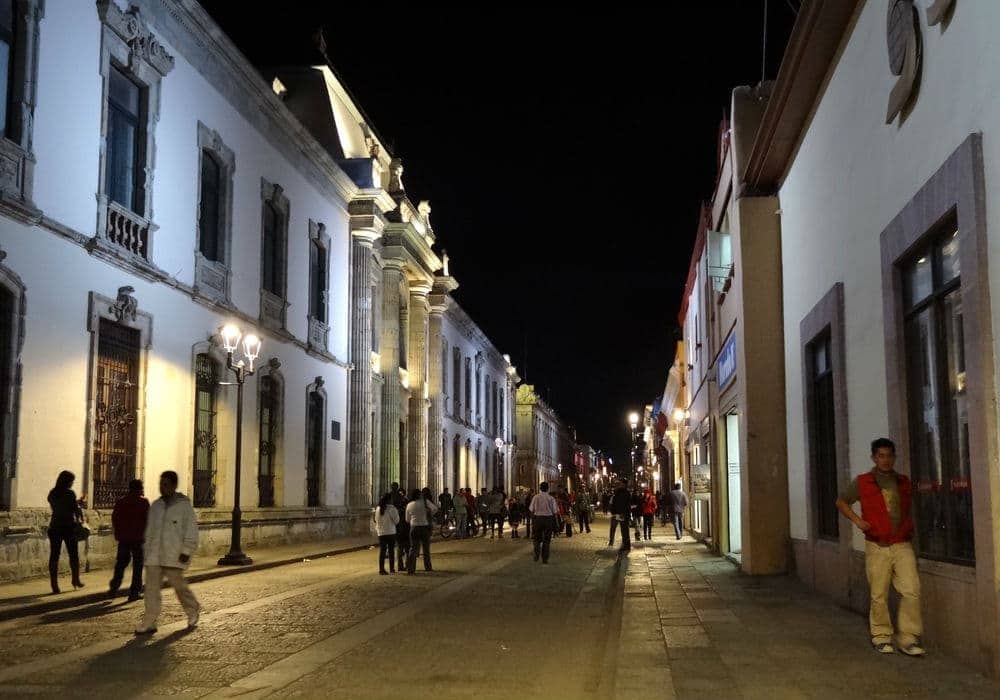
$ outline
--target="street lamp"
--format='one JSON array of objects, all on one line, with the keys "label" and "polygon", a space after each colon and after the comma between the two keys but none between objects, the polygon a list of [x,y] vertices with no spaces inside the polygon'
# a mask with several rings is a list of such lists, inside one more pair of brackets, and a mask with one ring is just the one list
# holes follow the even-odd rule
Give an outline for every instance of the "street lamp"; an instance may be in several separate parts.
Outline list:
[{"label": "street lamp", "polygon": [[[232,513],[231,540],[230,551],[218,561],[218,565],[251,565],[253,560],[241,551],[241,518],[240,501],[243,389],[245,379],[254,373],[254,363],[260,353],[262,342],[256,334],[243,335],[237,327],[230,324],[222,329],[222,340],[227,353],[227,367],[235,374],[237,385],[237,401],[235,462],[235,488],[234,505]],[[243,358],[234,363],[234,354],[240,346],[241,337]]]},{"label": "street lamp", "polygon": [[636,433],[639,422],[639,414],[636,412],[631,412],[628,417],[628,423],[631,429],[631,439],[632,443],[631,456],[631,460],[632,470],[630,480],[632,487],[634,488],[636,481],[635,473],[636,463]]}]

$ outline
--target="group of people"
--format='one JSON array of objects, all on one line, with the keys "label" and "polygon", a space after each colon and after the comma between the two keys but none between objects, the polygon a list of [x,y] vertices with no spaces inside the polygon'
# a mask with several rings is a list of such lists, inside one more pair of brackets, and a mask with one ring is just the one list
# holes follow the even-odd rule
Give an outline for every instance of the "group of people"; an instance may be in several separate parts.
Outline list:
[{"label": "group of people", "polygon": [[661,520],[661,525],[665,526],[668,519],[672,521],[676,537],[679,541],[683,535],[683,514],[688,504],[688,499],[682,488],[680,483],[675,483],[672,489],[666,493],[634,489],[630,494],[624,482],[618,481],[615,486],[613,493],[604,493],[604,510],[611,513],[611,521],[608,546],[614,546],[616,530],[620,530],[622,542],[620,549],[626,551],[631,550],[630,528],[634,529],[636,541],[651,540],[655,518],[659,513]]},{"label": "group of people", "polygon": [[379,540],[379,575],[401,572],[414,573],[418,552],[423,552],[424,569],[431,572],[430,537],[435,522],[450,523],[458,540],[477,534],[481,537],[503,538],[505,522],[510,528],[511,538],[520,539],[522,523],[526,529],[524,537],[534,541],[537,552],[536,560],[548,562],[551,537],[571,537],[577,525],[580,532],[590,532],[594,506],[591,494],[586,491],[571,494],[561,485],[557,487],[555,495],[550,494],[548,483],[541,484],[538,492],[523,490],[509,497],[501,488],[482,488],[477,496],[470,487],[461,488],[453,495],[446,486],[435,501],[428,488],[412,490],[408,496],[395,481],[373,510],[372,523]]},{"label": "group of people", "polygon": [[[434,514],[438,512],[440,506],[433,500],[430,488],[412,489],[408,496],[398,483],[392,482],[389,492],[383,494],[373,512],[372,517],[379,543],[379,575],[385,575],[399,571],[414,575],[418,553],[422,552],[424,571],[432,571],[430,541]],[[388,560],[389,572],[385,567]]]},{"label": "group of people", "polygon": [[[112,530],[117,543],[117,551],[113,574],[109,584],[109,594],[113,597],[118,594],[127,567],[132,563],[132,575],[128,597],[129,601],[145,599],[145,610],[142,622],[135,631],[139,636],[156,632],[156,621],[162,608],[161,589],[164,578],[174,590],[186,614],[189,629],[197,626],[201,609],[184,576],[199,540],[196,514],[189,498],[177,491],[178,475],[173,471],[163,471],[159,482],[160,498],[150,504],[143,494],[143,481],[134,478],[129,484],[127,494],[118,499],[112,511]],[[63,546],[67,551],[74,590],[85,586],[81,579],[78,544],[89,535],[83,523],[84,499],[78,499],[72,488],[75,478],[72,472],[62,471],[48,497],[52,512],[48,532],[50,544],[49,574],[53,594],[59,594],[59,563]]]}]

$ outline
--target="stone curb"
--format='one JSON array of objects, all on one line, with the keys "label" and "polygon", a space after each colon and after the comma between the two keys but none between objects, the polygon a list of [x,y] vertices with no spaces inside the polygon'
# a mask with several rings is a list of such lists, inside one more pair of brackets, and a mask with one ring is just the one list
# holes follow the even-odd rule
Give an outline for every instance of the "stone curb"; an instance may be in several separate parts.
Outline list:
[{"label": "stone curb", "polygon": [[[373,546],[378,546],[378,541],[369,544],[349,546],[324,550],[309,554],[305,554],[237,567],[219,567],[192,574],[186,577],[189,582],[199,582],[237,575],[245,573],[264,570],[301,562],[306,559],[314,559],[366,550]],[[54,611],[77,607],[83,605],[112,600],[107,590],[103,588],[101,590],[79,596],[50,600],[13,607],[5,610],[0,610],[0,622]],[[118,597],[125,597],[126,593],[121,593]],[[163,587],[168,588],[168,584],[164,582]]]}]

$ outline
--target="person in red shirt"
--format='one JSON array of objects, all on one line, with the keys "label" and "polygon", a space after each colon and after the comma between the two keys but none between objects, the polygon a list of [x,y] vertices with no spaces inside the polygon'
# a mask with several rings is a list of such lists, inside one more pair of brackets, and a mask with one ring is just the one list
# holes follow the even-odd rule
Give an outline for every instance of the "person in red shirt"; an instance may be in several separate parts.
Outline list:
[{"label": "person in red shirt", "polygon": [[657,504],[656,499],[650,490],[645,490],[644,499],[641,506],[643,523],[643,533],[646,540],[651,540],[655,514],[657,510]]},{"label": "person in red shirt", "polygon": [[122,582],[125,569],[131,560],[133,569],[128,601],[138,600],[141,596],[143,584],[142,580],[144,535],[150,506],[148,501],[143,495],[143,484],[141,480],[135,479],[130,482],[128,494],[117,501],[112,512],[112,525],[115,538],[118,543],[114,573],[109,585],[111,597],[116,595]]}]

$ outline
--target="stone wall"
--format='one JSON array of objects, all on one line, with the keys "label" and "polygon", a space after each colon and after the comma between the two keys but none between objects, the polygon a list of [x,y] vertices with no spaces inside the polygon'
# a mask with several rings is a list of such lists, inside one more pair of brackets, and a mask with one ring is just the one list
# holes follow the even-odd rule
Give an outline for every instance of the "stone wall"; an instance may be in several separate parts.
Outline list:
[{"label": "stone wall", "polygon": [[[369,534],[369,512],[340,509],[302,509],[298,510],[248,509],[243,511],[242,542],[244,550],[251,554],[256,547],[309,542],[324,543],[338,538]],[[46,575],[49,550],[47,531],[50,514],[47,509],[21,509],[0,513],[0,583]],[[116,546],[111,530],[110,511],[87,511],[86,515],[92,534],[87,543],[80,545],[81,561],[85,572],[113,566]],[[199,510],[200,541],[196,556],[213,557],[228,551],[230,543],[230,511],[226,510]],[[64,552],[60,559],[60,569],[68,573],[68,559]]]}]

